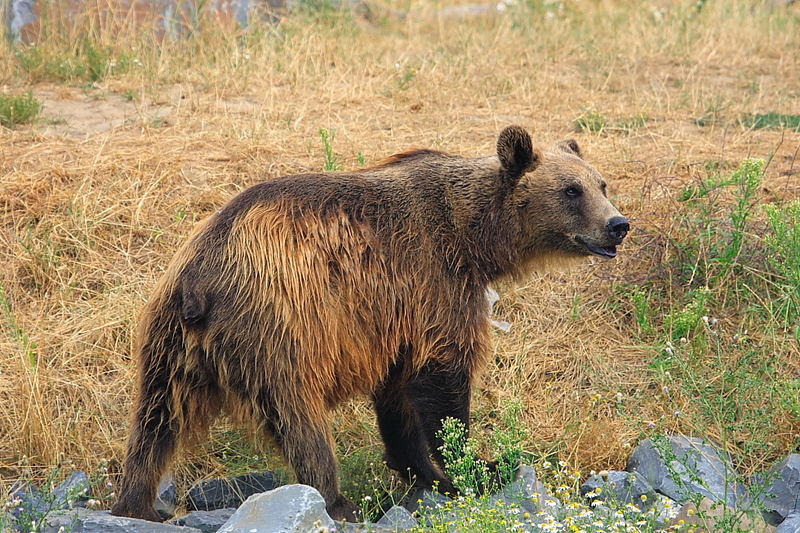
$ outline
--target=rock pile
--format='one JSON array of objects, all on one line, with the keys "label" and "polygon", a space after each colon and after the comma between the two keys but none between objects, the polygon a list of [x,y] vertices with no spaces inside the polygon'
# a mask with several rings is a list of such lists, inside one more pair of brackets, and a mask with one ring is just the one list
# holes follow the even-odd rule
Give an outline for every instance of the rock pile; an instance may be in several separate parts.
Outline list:
[{"label": "rock pile", "polygon": [[[5,518],[0,515],[0,524],[9,523],[18,530],[33,528],[46,533],[71,532],[111,533],[122,532],[179,533],[320,533],[337,531],[386,533],[406,530],[435,523],[456,524],[468,521],[475,508],[439,494],[421,490],[412,493],[405,505],[391,507],[377,523],[337,524],[325,513],[325,502],[315,489],[302,485],[285,485],[271,472],[204,481],[191,488],[186,498],[187,514],[172,519],[177,505],[177,491],[171,478],[159,486],[157,509],[169,521],[161,524],[111,516],[108,511],[88,509],[90,483],[87,475],[78,471],[47,495],[32,485],[20,484],[13,489]],[[735,515],[741,529],[767,533],[800,533],[800,454],[792,454],[745,485],[726,454],[701,439],[678,435],[640,442],[628,461],[627,471],[605,471],[590,477],[579,488],[586,502],[582,512],[598,519],[610,516],[617,509],[635,509],[654,518],[656,528],[666,529],[681,522],[710,532],[718,529],[717,525]],[[521,466],[515,481],[483,502],[523,531],[540,532],[572,511],[540,481],[533,466]]]}]

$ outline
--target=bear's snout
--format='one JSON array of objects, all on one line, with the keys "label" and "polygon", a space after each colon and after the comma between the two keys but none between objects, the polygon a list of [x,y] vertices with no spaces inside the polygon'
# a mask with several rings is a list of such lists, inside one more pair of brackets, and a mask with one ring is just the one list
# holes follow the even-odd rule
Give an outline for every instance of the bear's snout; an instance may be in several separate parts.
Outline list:
[{"label": "bear's snout", "polygon": [[614,240],[616,244],[620,244],[627,234],[630,229],[629,221],[625,217],[619,216],[615,216],[610,219],[607,224],[607,231],[610,237]]}]

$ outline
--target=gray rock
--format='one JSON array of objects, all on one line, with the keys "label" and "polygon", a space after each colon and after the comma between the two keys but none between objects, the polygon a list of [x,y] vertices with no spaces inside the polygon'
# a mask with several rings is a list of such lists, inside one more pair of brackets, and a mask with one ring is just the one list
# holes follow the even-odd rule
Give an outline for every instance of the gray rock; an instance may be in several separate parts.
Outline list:
[{"label": "gray rock", "polygon": [[507,504],[515,503],[532,514],[536,513],[541,510],[553,511],[561,508],[561,502],[551,494],[547,488],[538,478],[535,468],[531,466],[523,465],[518,469],[516,480],[499,491],[492,499],[492,503],[502,499]]},{"label": "gray rock", "polygon": [[664,458],[649,438],[640,442],[628,461],[627,470],[643,477],[656,491],[682,503],[690,499],[691,494],[700,494],[713,500],[725,503],[730,508],[751,504],[743,485],[735,480],[741,477],[731,465],[728,456],[701,439],[679,435],[666,437],[669,448]]},{"label": "gray rock", "polygon": [[779,525],[775,531],[775,533],[800,533],[800,513],[795,514],[791,514]]},{"label": "gray rock", "polygon": [[71,510],[64,510],[51,513],[45,520],[46,524],[42,529],[42,533],[57,533],[60,527],[72,533],[201,533],[198,529],[123,517],[118,517],[110,515],[109,511],[93,511],[83,508],[78,508]]},{"label": "gray rock", "polygon": [[193,511],[185,515],[170,521],[170,523],[177,525],[190,527],[198,529],[204,533],[214,533],[220,529],[230,518],[236,512],[236,508],[228,508],[224,509],[219,509],[211,511]]},{"label": "gray rock", "polygon": [[73,509],[55,511],[47,515],[41,527],[41,533],[57,533],[62,526],[65,531],[76,532],[83,531],[83,520],[92,514],[101,513],[101,511],[94,511],[80,507]]},{"label": "gray rock", "polygon": [[396,531],[400,531],[413,528],[418,526],[418,522],[407,509],[398,505],[396,505],[391,508],[378,520],[377,524],[391,528]]},{"label": "gray rock", "polygon": [[170,473],[160,481],[157,491],[156,499],[154,503],[154,509],[163,519],[167,520],[175,516],[177,504],[177,488],[172,474]]},{"label": "gray rock", "polygon": [[591,500],[597,499],[607,502],[617,502],[623,504],[631,503],[644,510],[650,508],[656,501],[656,493],[643,476],[621,471],[609,471],[603,475],[594,475],[581,485],[580,490],[584,496],[592,492]]},{"label": "gray rock", "polygon": [[316,489],[303,485],[287,485],[268,492],[252,495],[244,503],[219,530],[219,533],[307,533],[334,529],[335,523],[326,512],[325,501]]},{"label": "gray rock", "polygon": [[9,509],[15,520],[16,519],[40,516],[50,510],[51,505],[35,485],[28,483],[15,483],[12,487],[9,496],[9,501],[20,500]]},{"label": "gray rock", "polygon": [[274,473],[267,471],[260,473],[254,473],[228,478],[219,478],[203,481],[196,484],[190,489],[187,498],[187,509],[192,510],[210,510],[239,507],[251,495],[272,490],[281,485],[281,481]]},{"label": "gray rock", "polygon": [[90,482],[86,473],[82,472],[74,472],[63,482],[56,487],[52,493],[52,508],[57,509],[63,509],[70,508],[87,500],[89,495],[90,487]]},{"label": "gray rock", "polygon": [[800,514],[800,454],[791,454],[783,460],[775,465],[766,473],[756,477],[754,482],[759,484],[763,482],[768,484],[762,493],[761,502],[767,511],[763,514],[768,523],[772,525],[780,524],[789,515],[795,513]]},{"label": "gray rock", "polygon": [[431,511],[441,507],[451,499],[446,496],[423,488],[417,488],[409,495],[404,506],[410,513]]}]

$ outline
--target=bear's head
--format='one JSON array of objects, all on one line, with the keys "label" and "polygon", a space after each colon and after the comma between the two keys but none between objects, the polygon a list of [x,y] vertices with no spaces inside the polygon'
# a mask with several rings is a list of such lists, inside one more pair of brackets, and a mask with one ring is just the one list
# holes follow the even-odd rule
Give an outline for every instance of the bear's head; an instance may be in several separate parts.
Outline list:
[{"label": "bear's head", "polygon": [[501,166],[501,180],[507,194],[507,205],[517,227],[516,245],[523,261],[531,261],[553,259],[557,261],[585,256],[616,257],[617,249],[630,229],[629,223],[607,198],[606,183],[598,171],[584,160],[577,142],[573,140],[564,141],[549,150],[534,149],[529,134],[522,127],[510,126],[502,131],[498,139],[497,153]]}]

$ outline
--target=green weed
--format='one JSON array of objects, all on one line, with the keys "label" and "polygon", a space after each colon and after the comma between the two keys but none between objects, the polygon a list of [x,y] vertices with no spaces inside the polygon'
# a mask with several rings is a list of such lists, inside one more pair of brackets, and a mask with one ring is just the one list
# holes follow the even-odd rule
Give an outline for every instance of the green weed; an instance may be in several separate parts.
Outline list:
[{"label": "green weed", "polygon": [[41,102],[29,91],[24,95],[12,95],[0,94],[0,125],[7,127],[12,127],[16,125],[28,123],[40,113],[42,106]]},{"label": "green weed", "polygon": [[707,316],[708,310],[708,305],[711,294],[707,287],[703,287],[689,293],[686,304],[682,307],[669,314],[667,318],[667,323],[670,330],[672,340],[675,341],[688,338],[698,327],[701,324],[703,316]]},{"label": "green weed", "polygon": [[[47,518],[57,511],[71,508],[77,500],[87,498],[93,486],[77,486],[68,490],[62,496],[53,491],[60,480],[63,476],[60,467],[49,470],[43,488],[37,489],[28,482],[17,486],[17,496],[6,498],[4,511],[13,511],[9,514],[0,513],[0,531],[21,531],[35,533],[48,530],[47,525]],[[20,492],[31,494],[33,498],[26,498],[24,493],[21,497]]]},{"label": "green weed", "polygon": [[489,487],[491,476],[488,465],[485,461],[480,458],[477,452],[477,445],[473,438],[468,437],[466,427],[461,421],[453,418],[447,418],[442,421],[442,428],[438,434],[443,443],[441,450],[446,464],[445,471],[455,487],[460,492],[471,494],[479,494],[487,491]]},{"label": "green weed", "polygon": [[[682,201],[705,199],[705,202],[694,202],[689,210],[682,215],[686,238],[676,244],[684,257],[679,267],[685,277],[696,284],[713,285],[722,283],[737,266],[748,236],[748,223],[755,213],[757,196],[763,173],[764,161],[756,159],[747,159],[729,177],[714,176],[683,189],[678,199]],[[710,193],[730,186],[733,190],[733,204],[729,208],[709,197]]]},{"label": "green weed", "polygon": [[32,341],[26,332],[18,323],[10,302],[9,302],[3,285],[0,281],[0,312],[2,312],[6,328],[17,342],[23,355],[27,361],[31,369],[35,370],[38,364],[38,356],[36,342]]},{"label": "green weed", "polygon": [[653,318],[653,312],[650,305],[650,300],[652,296],[651,292],[641,288],[635,288],[630,293],[630,297],[634,310],[634,318],[640,335],[649,335],[653,333],[654,329],[652,322]]},{"label": "green weed", "polygon": [[325,156],[325,160],[323,166],[323,171],[341,171],[342,169],[337,157],[333,150],[332,145],[334,137],[334,133],[324,128],[319,130],[319,134],[323,145]]},{"label": "green weed", "polygon": [[359,505],[364,520],[375,521],[394,505],[400,504],[413,489],[410,476],[397,475],[390,471],[382,457],[382,445],[362,447],[344,454],[340,465],[342,493]]},{"label": "green weed", "polygon": [[73,81],[97,82],[111,75],[117,75],[126,72],[136,60],[128,53],[121,53],[115,54],[111,47],[98,45],[86,38],[73,45],[72,49],[47,47],[34,45],[22,46],[15,49],[14,53],[18,63],[23,71],[34,81]]},{"label": "green weed", "polygon": [[768,252],[769,262],[775,274],[774,282],[777,294],[777,315],[787,327],[794,327],[795,338],[800,338],[800,324],[798,320],[800,316],[800,202],[795,202],[782,208],[774,205],[766,205],[765,209],[772,233],[764,237]]},{"label": "green weed", "polygon": [[404,65],[401,70],[399,64],[396,64],[397,68],[400,69],[396,78],[396,85],[400,90],[405,91],[409,89],[413,81],[416,77],[418,72],[417,68],[408,65]]}]

